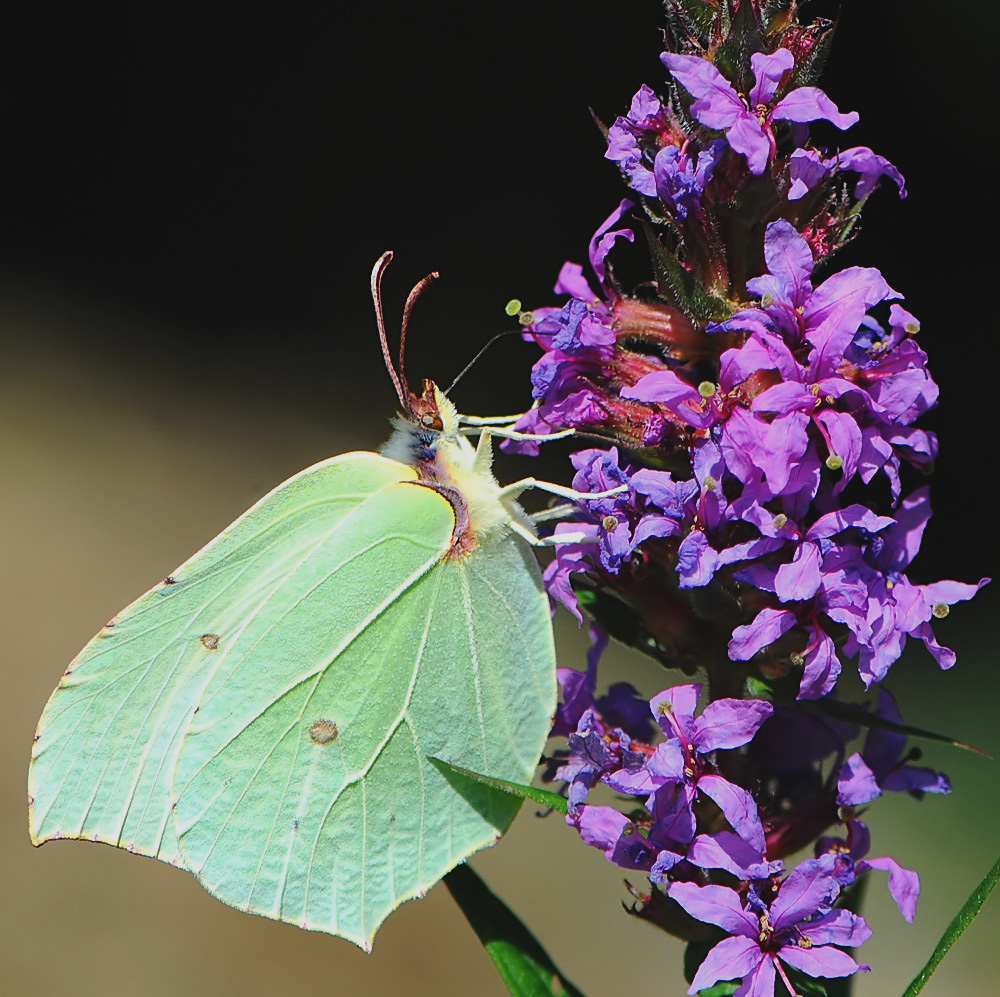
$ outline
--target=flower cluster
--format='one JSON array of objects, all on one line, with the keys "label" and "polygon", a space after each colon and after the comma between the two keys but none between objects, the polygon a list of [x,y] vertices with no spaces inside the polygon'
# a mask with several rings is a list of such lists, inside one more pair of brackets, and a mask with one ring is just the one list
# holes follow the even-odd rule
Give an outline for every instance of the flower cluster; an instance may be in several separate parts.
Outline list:
[{"label": "flower cluster", "polygon": [[[929,488],[909,486],[910,475],[932,469],[938,441],[916,423],[937,402],[938,390],[916,338],[920,325],[878,269],[855,266],[830,273],[829,260],[852,237],[859,213],[883,177],[906,197],[900,171],[868,147],[828,150],[813,139],[811,125],[836,137],[857,123],[812,82],[832,32],[828,22],[801,25],[790,3],[701,4],[667,2],[673,47],[661,57],[668,76],[659,92],[644,85],[607,132],[607,158],[617,164],[630,193],[598,229],[589,247],[590,283],[579,264],[565,263],[554,289],[566,303],[521,314],[526,336],[544,351],[531,372],[535,404],[515,428],[541,436],[573,427],[607,443],[573,454],[575,490],[616,494],[586,503],[555,528],[556,554],[544,575],[551,598],[594,619],[595,644],[587,672],[560,670],[565,699],[553,733],[569,738],[550,773],[567,784],[572,827],[616,864],[650,877],[636,912],[684,938],[717,940],[692,981],[691,994],[724,979],[743,979],[742,993],[772,993],[776,974],[827,976],[843,976],[862,968],[834,946],[857,946],[871,933],[862,919],[838,905],[838,896],[868,869],[889,871],[889,888],[906,919],[912,919],[920,886],[890,858],[866,859],[870,834],[855,812],[885,791],[949,792],[946,776],[909,764],[901,715],[885,689],[874,708],[835,699],[841,669],[853,660],[866,689],[883,681],[910,636],[921,641],[944,669],[955,655],[936,641],[931,624],[987,582],[915,584],[906,576],[930,516]],[[596,698],[596,663],[609,633],[690,674],[703,668],[708,683],[673,686],[644,705],[628,685]],[[625,292],[615,277],[612,260],[647,243],[654,279]],[[600,784],[631,800],[631,810],[587,802]],[[812,843],[816,855],[786,873],[782,859]],[[533,454],[539,444],[519,439],[504,447]],[[861,752],[848,752],[861,730],[868,732]],[[823,836],[839,824],[846,837]]]}]

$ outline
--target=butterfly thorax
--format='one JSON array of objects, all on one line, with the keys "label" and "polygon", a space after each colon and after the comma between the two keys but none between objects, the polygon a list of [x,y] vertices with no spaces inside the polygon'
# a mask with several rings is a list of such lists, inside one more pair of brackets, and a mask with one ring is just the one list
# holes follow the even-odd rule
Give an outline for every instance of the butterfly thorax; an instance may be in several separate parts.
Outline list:
[{"label": "butterfly thorax", "polygon": [[457,556],[470,552],[490,536],[507,529],[513,519],[525,525],[530,522],[515,501],[504,497],[491,469],[492,454],[489,446],[474,448],[460,430],[460,419],[454,404],[430,381],[425,381],[423,395],[410,395],[410,415],[401,415],[393,420],[394,433],[381,449],[382,455],[411,467],[417,472],[420,484],[438,490],[453,506],[456,518],[453,552]]}]

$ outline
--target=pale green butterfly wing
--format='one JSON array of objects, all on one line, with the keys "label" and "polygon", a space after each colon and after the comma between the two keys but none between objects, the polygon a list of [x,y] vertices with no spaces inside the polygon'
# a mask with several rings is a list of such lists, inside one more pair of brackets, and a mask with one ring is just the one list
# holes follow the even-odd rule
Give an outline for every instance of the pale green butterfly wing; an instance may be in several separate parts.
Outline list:
[{"label": "pale green butterfly wing", "polygon": [[462,796],[427,760],[428,755],[514,781],[530,781],[554,708],[554,659],[547,605],[534,559],[521,541],[505,531],[464,557],[450,557],[453,509],[438,492],[412,483],[413,470],[373,454],[349,454],[309,468],[272,492],[155,590],[140,598],[81,652],[50,701],[40,723],[31,775],[32,838],[83,837],[110,842],[190,868],[219,899],[246,910],[341,935],[367,948],[379,924],[402,900],[421,894],[455,864],[498,837],[514,817],[516,805],[496,795]]},{"label": "pale green butterfly wing", "polygon": [[210,678],[227,652],[218,646],[219,632],[231,635],[245,620],[253,617],[288,580],[321,531],[329,531],[376,490],[414,475],[409,469],[369,454],[349,454],[310,468],[278,487],[169,577],[120,613],[73,659],[38,724],[29,779],[31,834],[36,843],[59,837],[85,838],[107,842],[183,866],[171,813],[174,771],[185,732]]}]

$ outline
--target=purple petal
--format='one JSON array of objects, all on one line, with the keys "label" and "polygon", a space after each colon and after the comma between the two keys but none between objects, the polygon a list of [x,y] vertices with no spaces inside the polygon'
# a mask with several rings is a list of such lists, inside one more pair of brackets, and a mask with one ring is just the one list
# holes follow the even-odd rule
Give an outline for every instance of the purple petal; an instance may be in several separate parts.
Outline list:
[{"label": "purple petal", "polygon": [[841,113],[825,93],[817,87],[809,86],[798,88],[792,91],[776,105],[772,114],[774,120],[786,120],[804,123],[820,120],[828,120],[841,130],[846,130],[858,122],[859,116],[857,112]]},{"label": "purple petal", "polygon": [[654,718],[668,738],[683,736],[689,740],[689,732],[695,713],[702,686],[698,683],[671,687],[650,699],[650,708]]},{"label": "purple petal", "polygon": [[634,385],[623,388],[620,393],[622,398],[663,404],[687,423],[698,428],[708,427],[714,419],[711,409],[706,406],[705,401],[696,389],[672,371],[657,371],[644,376]]},{"label": "purple petal", "polygon": [[772,149],[772,141],[755,115],[748,114],[737,119],[727,132],[727,141],[732,149],[746,157],[749,171],[757,177],[765,171]]},{"label": "purple petal", "polygon": [[716,67],[701,57],[668,53],[662,53],[661,60],[678,82],[697,99],[690,109],[694,117],[709,128],[720,130],[729,128],[740,118],[750,114],[734,88]]},{"label": "purple petal", "polygon": [[563,264],[554,287],[554,292],[561,295],[567,294],[586,302],[596,301],[598,296],[591,289],[588,282],[583,276],[583,270],[582,265],[567,261]]},{"label": "purple petal", "polygon": [[767,974],[762,973],[765,967],[770,968],[771,977],[769,990],[766,979],[761,980],[762,987],[744,992],[749,995],[758,993],[773,997],[774,985],[774,970],[770,958],[765,955],[756,941],[746,937],[737,936],[726,938],[713,947],[699,968],[687,993],[694,995],[722,980],[745,979],[753,973],[755,977]]},{"label": "purple petal", "polygon": [[755,108],[759,105],[767,105],[771,103],[783,76],[794,67],[795,60],[793,55],[788,49],[780,48],[771,54],[755,53],[751,56],[751,65],[756,81],[748,96],[750,107]]},{"label": "purple petal", "polygon": [[811,280],[814,264],[813,255],[808,243],[789,221],[781,219],[767,226],[764,243],[764,253],[769,272],[780,279],[786,288],[789,302],[795,307],[802,306],[812,290]]},{"label": "purple petal", "polygon": [[836,861],[834,856],[828,854],[816,859],[808,859],[802,862],[794,869],[780,886],[778,895],[771,905],[771,923],[777,929],[790,927],[813,915],[823,907],[828,906],[840,888],[833,877]]},{"label": "purple petal", "polygon": [[708,705],[701,716],[695,720],[692,729],[693,735],[692,740],[699,754],[703,754],[719,749],[731,749],[741,746],[751,740],[760,726],[773,712],[774,707],[771,703],[760,700],[743,700],[727,698],[714,701]]},{"label": "purple petal", "polygon": [[735,660],[749,660],[755,653],[773,642],[797,624],[797,620],[793,613],[768,607],[761,610],[750,624],[738,627],[733,632],[733,637],[729,644],[729,654]]},{"label": "purple petal", "polygon": [[765,839],[756,804],[750,793],[719,776],[705,775],[698,780],[698,789],[713,800],[717,804],[736,833],[763,855],[765,848]]},{"label": "purple petal", "polygon": [[923,767],[907,765],[902,768],[891,772],[880,780],[883,790],[893,792],[922,793],[926,792],[948,794],[953,789],[947,774]]},{"label": "purple petal", "polygon": [[838,909],[799,924],[797,928],[799,934],[807,939],[815,945],[838,945],[857,948],[871,937],[872,931],[862,917],[844,909]]},{"label": "purple petal", "polygon": [[647,809],[653,814],[655,822],[654,835],[658,842],[671,841],[684,845],[689,843],[695,838],[696,822],[693,807],[697,797],[696,787],[685,784],[669,783],[655,793],[646,802]]},{"label": "purple petal", "polygon": [[829,175],[830,169],[819,154],[813,150],[797,149],[789,158],[788,163],[789,177],[791,184],[788,194],[788,200],[797,200],[804,196]]},{"label": "purple petal", "polygon": [[888,888],[905,920],[912,923],[914,919],[920,888],[919,878],[916,872],[902,868],[896,861],[888,857],[862,860],[856,867],[858,872],[862,872],[866,868],[888,871],[889,875]]},{"label": "purple petal", "polygon": [[606,279],[607,273],[605,262],[606,257],[616,239],[620,236],[625,238],[630,242],[634,241],[634,234],[631,229],[625,228],[612,231],[607,231],[621,219],[624,214],[634,206],[634,202],[627,199],[623,199],[617,209],[608,216],[592,237],[589,248],[589,259],[599,282],[603,285]]},{"label": "purple petal", "polygon": [[730,873],[740,880],[766,878],[779,873],[783,867],[781,861],[765,862],[764,857],[738,835],[728,832],[719,832],[713,835],[701,834],[692,842],[687,851],[687,860],[698,867],[708,869],[722,869]]},{"label": "purple petal", "polygon": [[879,516],[867,507],[857,502],[843,509],[839,509],[819,517],[806,533],[806,538],[812,540],[831,537],[850,527],[859,527],[872,535],[894,524],[895,520],[890,517]]},{"label": "purple petal", "polygon": [[907,197],[903,178],[899,171],[883,157],[866,147],[855,147],[840,153],[828,162],[837,170],[849,170],[859,173],[860,177],[854,191],[855,199],[864,199],[874,188],[882,176],[888,176],[898,185],[900,198]]},{"label": "purple petal", "polygon": [[677,549],[677,571],[679,579],[679,587],[683,589],[705,586],[711,581],[719,565],[717,553],[701,530],[692,530],[683,540]]},{"label": "purple petal", "polygon": [[[574,544],[561,544],[557,547],[556,558],[546,567],[543,577],[546,589],[551,598],[563,603],[577,618],[582,625],[583,619],[570,580],[571,573],[589,570],[591,566],[587,558],[593,546],[592,544],[576,543]],[[599,528],[594,524],[572,523],[564,523],[556,524],[555,533],[557,537],[561,533],[584,533],[596,536]]]},{"label": "purple petal", "polygon": [[627,817],[612,807],[582,805],[575,817],[567,817],[567,823],[577,828],[584,843],[611,852],[621,835],[623,829],[631,823]]},{"label": "purple petal", "polygon": [[740,935],[756,941],[760,928],[759,919],[751,912],[744,909],[738,894],[730,888],[717,885],[698,886],[687,882],[675,882],[668,889],[668,895],[693,917],[700,921],[716,925],[735,935]]},{"label": "purple petal", "polygon": [[850,267],[833,275],[816,289],[805,306],[804,318],[810,330],[806,337],[816,350],[810,360],[819,378],[835,373],[867,310],[882,300],[899,297],[875,268]]},{"label": "purple petal", "polygon": [[841,663],[837,653],[835,642],[824,631],[818,631],[818,638],[814,646],[806,651],[803,674],[796,698],[800,700],[810,700],[819,699],[828,694],[835,685],[841,670]]},{"label": "purple petal", "polygon": [[841,977],[851,975],[859,971],[865,972],[869,971],[869,967],[856,963],[854,959],[841,950],[827,946],[808,948],[802,948],[796,945],[786,945],[779,950],[778,957],[785,963],[814,977]]},{"label": "purple petal", "polygon": [[768,388],[755,397],[751,404],[751,410],[755,413],[785,414],[796,411],[812,413],[820,403],[817,397],[804,384],[794,381],[785,381]]},{"label": "purple petal", "polygon": [[649,872],[649,877],[651,882],[661,884],[667,882],[667,872],[679,863],[685,860],[685,856],[675,852],[665,849],[658,852],[656,859]]},{"label": "purple petal", "polygon": [[862,435],[854,414],[828,409],[817,414],[816,420],[826,431],[830,455],[841,458],[841,477],[834,491],[838,493],[853,477],[856,472],[862,451]]},{"label": "purple petal", "polygon": [[741,986],[734,992],[733,997],[773,997],[775,988],[776,966],[776,958],[772,955],[768,955],[751,974],[745,977]]},{"label": "purple petal", "polygon": [[781,565],[777,570],[775,577],[775,593],[782,602],[811,599],[819,589],[821,581],[821,556],[818,546],[813,543],[803,543],[797,547],[792,561]]},{"label": "purple petal", "polygon": [[858,806],[872,801],[882,794],[875,774],[866,763],[859,752],[852,754],[842,768],[838,781],[838,804],[845,806]]}]

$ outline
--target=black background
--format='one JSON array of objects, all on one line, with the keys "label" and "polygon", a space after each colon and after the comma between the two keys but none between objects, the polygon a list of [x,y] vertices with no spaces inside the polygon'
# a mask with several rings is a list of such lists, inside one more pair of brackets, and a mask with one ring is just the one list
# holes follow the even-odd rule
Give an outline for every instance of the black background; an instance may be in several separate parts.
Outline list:
[{"label": "black background", "polygon": [[[386,247],[398,254],[385,283],[390,316],[415,280],[433,268],[444,277],[418,308],[411,343],[411,380],[428,374],[446,383],[490,335],[509,327],[502,305],[515,295],[531,306],[552,302],[551,285],[564,258],[584,260],[588,236],[623,194],[587,108],[611,122],[643,81],[663,91],[660,6],[652,0],[599,4],[514,0],[503,5],[287,4],[263,7],[39,3],[6,18],[0,66],[0,120],[3,130],[0,290],[45,298],[48,307],[115,311],[120,320],[89,323],[86,346],[127,368],[130,358],[151,354],[167,378],[245,378],[320,419],[380,420],[394,406],[390,386],[379,368],[368,290],[370,265]],[[964,2],[891,4],[847,0],[823,86],[841,109],[862,114],[845,144],[870,145],[904,171],[911,196],[900,202],[890,185],[872,198],[860,237],[840,260],[879,267],[918,317],[944,404],[927,422],[942,438],[933,523],[917,580],[943,574],[970,580],[986,568],[981,541],[968,544],[991,467],[994,264],[995,132],[988,53],[998,20],[995,7]],[[467,411],[514,410],[527,404],[531,350],[512,337],[472,374],[457,401]],[[152,318],[159,334],[137,335],[135,329]],[[835,5],[815,3],[806,12],[837,14]]]}]

